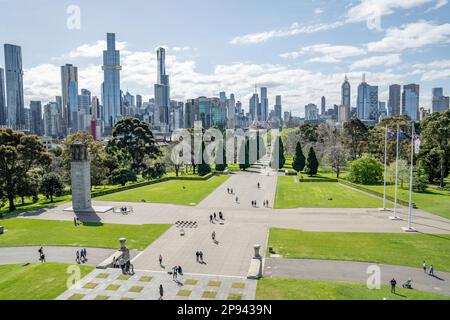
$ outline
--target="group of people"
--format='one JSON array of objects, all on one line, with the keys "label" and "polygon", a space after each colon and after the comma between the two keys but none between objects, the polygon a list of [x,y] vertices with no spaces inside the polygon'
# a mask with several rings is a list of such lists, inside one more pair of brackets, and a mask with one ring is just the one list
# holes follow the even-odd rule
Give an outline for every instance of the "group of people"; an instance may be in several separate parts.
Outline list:
[{"label": "group of people", "polygon": [[[214,221],[218,221],[217,216],[217,215],[214,211],[214,213],[210,215],[210,223],[213,223],[214,225]],[[218,216],[220,220],[224,220],[223,212],[219,211]]]},{"label": "group of people", "polygon": [[227,193],[230,194],[234,194],[233,188],[227,188]]},{"label": "group of people", "polygon": [[130,210],[126,207],[122,207],[120,208],[121,210],[122,215],[123,214],[127,214],[129,211]]},{"label": "group of people", "polygon": [[183,275],[182,269],[181,266],[174,266],[172,269],[172,275],[174,280],[176,280],[178,276],[179,275]]},{"label": "group of people", "polygon": [[125,260],[123,257],[118,258],[120,259],[113,258],[113,267],[115,268],[119,268],[122,270],[122,274],[126,274],[133,275],[134,273],[134,267],[130,260],[126,261]]},{"label": "group of people", "polygon": [[80,249],[82,250],[77,250],[76,253],[76,261],[78,264],[87,262],[87,252],[85,248]]},{"label": "group of people", "polygon": [[269,201],[268,200],[264,200],[263,203],[264,207],[268,208],[269,206]]},{"label": "group of people", "polygon": [[45,255],[43,249],[43,247],[40,247],[38,251],[39,255],[39,260],[40,262],[44,262],[46,261],[45,259]]},{"label": "group of people", "polygon": [[422,266],[425,273],[428,273],[429,275],[434,276],[434,268],[432,263],[430,261],[429,271],[427,272],[427,264],[425,260],[423,262],[423,266]]},{"label": "group of people", "polygon": [[200,263],[204,263],[203,256],[203,252],[201,251],[197,251],[196,254],[196,261]]},{"label": "group of people", "polygon": [[255,207],[253,208],[257,207],[257,201],[256,200],[252,200],[251,204],[252,202],[252,207]]}]

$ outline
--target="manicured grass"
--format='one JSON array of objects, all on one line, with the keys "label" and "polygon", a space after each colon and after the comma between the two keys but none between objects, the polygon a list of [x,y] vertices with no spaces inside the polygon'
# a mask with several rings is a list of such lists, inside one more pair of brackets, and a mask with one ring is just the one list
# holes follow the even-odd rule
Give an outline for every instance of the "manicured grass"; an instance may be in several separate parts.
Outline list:
[{"label": "manicured grass", "polygon": [[295,183],[293,176],[278,176],[275,204],[275,208],[300,208],[298,207],[308,208],[377,208],[383,205],[382,200],[339,184],[331,182],[311,182]]},{"label": "manicured grass", "polygon": [[[49,300],[54,299],[67,290],[66,281],[71,274],[66,273],[68,265],[56,263],[38,263],[25,266],[16,264],[12,265],[0,265],[0,300]],[[80,265],[81,275],[83,277],[95,267]]]},{"label": "manicured grass", "polygon": [[143,250],[169,228],[171,225],[130,225],[108,224],[86,224],[76,227],[73,222],[65,221],[56,221],[16,218],[3,220],[0,223],[8,230],[2,235],[0,235],[0,247],[23,246],[74,246],[79,247],[118,248],[118,239],[121,237],[127,237],[127,246],[131,249]]},{"label": "manicured grass", "polygon": [[228,296],[228,300],[242,300],[242,294],[232,293],[231,292]]},{"label": "manicured grass", "polygon": [[450,272],[450,235],[405,234],[399,233],[353,233],[313,232],[305,232],[294,230],[274,228],[270,230],[268,245],[273,247],[274,251],[286,258],[336,260],[369,262],[409,266],[421,268],[423,260],[433,263],[435,270]]},{"label": "manicured grass", "polygon": [[182,296],[187,297],[191,295],[192,291],[190,290],[179,290],[177,293],[178,296]]},{"label": "manicured grass", "polygon": [[20,199],[15,199],[16,210],[12,212],[8,212],[9,205],[6,201],[4,207],[0,208],[0,216],[5,215],[12,215],[30,211],[34,211],[42,209],[55,207],[71,200],[71,195],[65,195],[58,197],[54,197],[54,201],[52,202],[44,197],[45,196],[40,195],[39,200],[35,203],[32,202],[31,198],[26,197],[23,205]]},{"label": "manicured grass", "polygon": [[203,298],[207,298],[212,299],[216,298],[217,292],[213,291],[204,291],[202,295]]},{"label": "manicured grass", "polygon": [[[425,193],[421,193],[413,192],[412,201],[416,204],[418,208],[422,209],[425,211],[439,215],[448,219],[450,219],[450,192],[446,191],[437,190],[437,189],[428,188]],[[404,201],[409,201],[409,187],[405,185],[405,189],[398,188],[398,198]],[[362,186],[364,187],[381,193],[382,195],[384,192],[384,185],[373,185],[371,186]],[[394,197],[395,190],[395,186],[389,185],[387,188],[387,194]]]},{"label": "manicured grass", "polygon": [[122,192],[96,198],[96,200],[101,201],[132,202],[144,202],[167,203],[181,205],[195,206],[205,198],[210,193],[228,179],[228,176],[223,175],[221,176],[215,176],[206,181],[187,181],[173,180],[157,184],[129,190]]},{"label": "manicured grass", "polygon": [[256,300],[381,300],[385,299],[390,300],[450,300],[450,296],[399,288],[395,289],[397,294],[390,293],[390,286],[383,284],[380,290],[370,290],[365,283],[308,280],[298,279],[273,279],[265,278],[258,281],[256,296]]}]

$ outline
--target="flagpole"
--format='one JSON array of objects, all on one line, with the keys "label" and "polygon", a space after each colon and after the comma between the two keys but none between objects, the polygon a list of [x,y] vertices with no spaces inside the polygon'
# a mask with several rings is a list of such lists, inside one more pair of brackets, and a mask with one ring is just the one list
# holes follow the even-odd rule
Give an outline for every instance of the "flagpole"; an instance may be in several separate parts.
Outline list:
[{"label": "flagpole", "polygon": [[394,199],[395,197],[394,204],[394,216],[389,218],[392,220],[400,220],[402,219],[397,216],[397,205],[398,199],[397,201],[398,191],[398,165],[399,145],[399,124],[397,121],[397,129],[396,148],[396,154],[395,179],[395,194]]},{"label": "flagpole", "polygon": [[411,154],[410,175],[410,183],[409,198],[409,202],[408,223],[408,227],[406,228],[402,228],[404,231],[409,232],[413,232],[417,231],[412,227],[412,201],[413,181],[413,176],[414,156],[414,148],[415,140],[414,142],[415,130],[414,123],[412,120],[412,127],[411,148]]},{"label": "flagpole", "polygon": [[384,156],[384,188],[383,205],[383,209],[382,207],[381,211],[388,211],[386,207],[386,202],[387,184],[387,147],[388,131],[388,127],[386,124],[385,135]]}]

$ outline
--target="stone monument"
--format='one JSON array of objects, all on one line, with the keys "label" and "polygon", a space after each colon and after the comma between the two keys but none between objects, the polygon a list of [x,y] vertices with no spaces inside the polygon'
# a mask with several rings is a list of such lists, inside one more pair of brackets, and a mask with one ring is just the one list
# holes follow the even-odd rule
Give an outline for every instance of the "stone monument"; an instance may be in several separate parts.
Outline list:
[{"label": "stone monument", "polygon": [[72,198],[72,207],[73,211],[92,211],[91,196],[91,177],[90,162],[88,159],[88,148],[86,143],[74,143],[71,147],[71,176]]}]

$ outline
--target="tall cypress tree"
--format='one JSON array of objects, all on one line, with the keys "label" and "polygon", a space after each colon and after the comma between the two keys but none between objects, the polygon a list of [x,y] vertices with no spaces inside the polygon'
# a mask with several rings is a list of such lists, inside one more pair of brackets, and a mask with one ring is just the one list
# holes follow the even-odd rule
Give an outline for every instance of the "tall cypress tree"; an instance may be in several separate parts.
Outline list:
[{"label": "tall cypress tree", "polygon": [[303,171],[304,167],[305,169],[305,164],[306,160],[301,147],[301,143],[299,142],[297,142],[296,146],[296,150],[292,165],[293,169],[297,171],[298,172]]},{"label": "tall cypress tree", "polygon": [[305,172],[311,177],[316,175],[318,171],[319,164],[315,151],[313,147],[310,147],[308,154],[308,156],[305,168]]},{"label": "tall cypress tree", "polygon": [[250,167],[250,143],[248,138],[247,137],[246,141],[241,144],[241,149],[244,148],[244,163],[240,163],[239,165],[240,169],[244,171]]},{"label": "tall cypress tree", "polygon": [[204,176],[211,172],[211,168],[209,164],[204,161],[205,145],[204,141],[203,143],[202,141],[202,160],[200,164],[198,166],[198,175],[200,176]]},{"label": "tall cypress tree", "polygon": [[279,169],[283,168],[286,160],[285,161],[284,151],[284,147],[281,136],[280,138],[279,136],[273,147],[275,151],[278,147],[278,158],[275,158],[276,154],[275,152],[272,152],[271,167],[274,169]]}]

